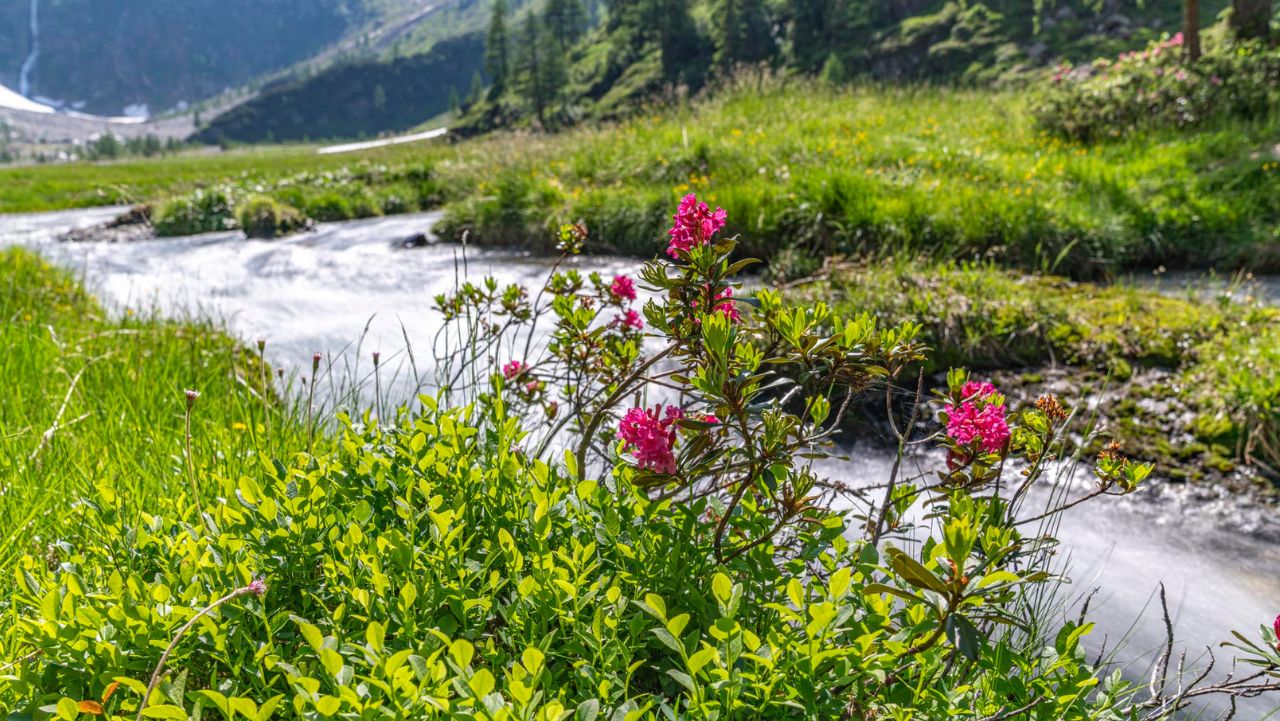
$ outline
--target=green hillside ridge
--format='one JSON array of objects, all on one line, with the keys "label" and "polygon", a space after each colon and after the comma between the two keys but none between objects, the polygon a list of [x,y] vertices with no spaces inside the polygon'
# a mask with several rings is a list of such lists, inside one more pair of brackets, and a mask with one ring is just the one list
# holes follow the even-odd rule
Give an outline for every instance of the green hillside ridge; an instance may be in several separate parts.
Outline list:
[{"label": "green hillside ridge", "polygon": [[482,66],[483,43],[478,34],[471,34],[441,41],[428,52],[385,61],[363,60],[337,64],[309,78],[277,84],[212,120],[193,139],[203,143],[293,141],[355,137],[411,128],[425,119],[449,111],[450,98],[465,95]]}]

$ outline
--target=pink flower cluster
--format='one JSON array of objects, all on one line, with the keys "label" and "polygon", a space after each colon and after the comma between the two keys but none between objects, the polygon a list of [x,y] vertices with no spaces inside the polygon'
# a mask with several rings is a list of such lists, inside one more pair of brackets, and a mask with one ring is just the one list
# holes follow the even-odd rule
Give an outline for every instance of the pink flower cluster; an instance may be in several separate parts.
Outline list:
[{"label": "pink flower cluster", "polygon": [[636,310],[626,307],[628,302],[634,301],[637,297],[634,281],[630,277],[623,275],[618,275],[613,278],[609,288],[609,293],[622,306],[623,312],[614,315],[611,325],[623,327],[632,330],[640,330],[644,328],[644,323],[640,315]]},{"label": "pink flower cluster", "polygon": [[967,382],[962,389],[962,397],[967,398],[959,406],[949,405],[945,408],[948,418],[946,432],[949,437],[962,446],[969,446],[976,441],[981,449],[988,453],[996,453],[1003,449],[1010,436],[1005,407],[1002,401],[997,403],[995,397],[999,393],[991,383]]},{"label": "pink flower cluster", "polygon": [[736,323],[741,320],[741,315],[734,302],[731,300],[733,293],[732,287],[726,287],[723,291],[717,294],[715,298],[716,302],[714,310],[727,317],[731,322]]},{"label": "pink flower cluster", "polygon": [[528,369],[527,365],[520,361],[516,360],[511,360],[502,367],[502,372],[505,379],[510,380],[515,378],[523,373]]},{"label": "pink flower cluster", "polygon": [[[715,295],[713,306],[713,310],[720,313],[728,318],[731,322],[736,323],[741,320],[741,314],[732,299],[733,293],[733,287],[726,287]],[[699,305],[699,301],[695,299],[692,303],[692,307],[696,309]],[[709,293],[709,285],[704,287]]]},{"label": "pink flower cluster", "polygon": [[680,251],[689,252],[695,247],[709,244],[713,236],[724,227],[727,217],[726,211],[718,207],[713,213],[706,203],[699,202],[695,194],[691,193],[683,198],[676,213],[673,217],[674,225],[669,231],[670,240],[667,253],[672,259],[678,259]]},{"label": "pink flower cluster", "polygon": [[628,309],[624,311],[626,312],[615,315],[613,323],[624,326],[629,329],[640,330],[644,328],[644,323],[639,313],[633,309]]},{"label": "pink flower cluster", "polygon": [[624,452],[632,453],[639,468],[669,474],[676,472],[676,463],[673,451],[676,439],[675,422],[684,417],[683,410],[674,406],[667,406],[664,413],[660,415],[658,405],[651,409],[631,408],[619,423],[617,437],[624,442]]},{"label": "pink flower cluster", "polygon": [[610,292],[615,298],[634,301],[637,297],[633,280],[629,277],[624,275],[618,275],[614,277],[610,286]]}]

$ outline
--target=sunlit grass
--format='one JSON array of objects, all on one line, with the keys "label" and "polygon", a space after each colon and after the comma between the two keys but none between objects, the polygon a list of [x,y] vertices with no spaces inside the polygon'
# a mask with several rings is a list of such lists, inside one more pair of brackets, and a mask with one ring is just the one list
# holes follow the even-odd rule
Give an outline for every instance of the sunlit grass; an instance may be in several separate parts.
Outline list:
[{"label": "sunlit grass", "polygon": [[[196,467],[232,478],[255,475],[280,449],[306,447],[305,423],[273,398],[262,401],[262,367],[213,322],[171,322],[153,318],[110,319],[71,277],[23,250],[0,251],[0,378],[5,379],[0,414],[0,526],[5,532],[0,545],[0,568],[7,568],[16,555],[80,533],[76,519],[85,500],[106,495],[120,499],[132,513],[142,513],[158,498],[185,486],[184,426],[185,388],[202,393],[193,409],[193,456]],[[213,489],[208,489],[204,506],[215,503]]]}]

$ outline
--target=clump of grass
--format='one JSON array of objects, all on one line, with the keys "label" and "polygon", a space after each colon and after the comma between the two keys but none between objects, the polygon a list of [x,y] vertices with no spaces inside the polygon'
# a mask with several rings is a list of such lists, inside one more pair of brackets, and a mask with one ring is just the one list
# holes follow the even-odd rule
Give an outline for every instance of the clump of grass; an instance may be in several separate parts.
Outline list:
[{"label": "clump of grass", "polygon": [[266,196],[255,195],[248,198],[237,210],[238,224],[248,237],[269,239],[287,235],[304,230],[312,224],[298,209]]},{"label": "clump of grass", "polygon": [[159,206],[152,219],[157,234],[161,236],[181,236],[234,229],[236,225],[236,210],[233,196],[226,188],[198,189],[190,194],[171,198]]}]

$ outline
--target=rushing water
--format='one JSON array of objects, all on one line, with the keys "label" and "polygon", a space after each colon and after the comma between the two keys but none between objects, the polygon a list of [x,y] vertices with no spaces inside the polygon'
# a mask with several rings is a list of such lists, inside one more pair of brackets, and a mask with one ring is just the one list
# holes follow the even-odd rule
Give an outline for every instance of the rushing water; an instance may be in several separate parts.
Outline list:
[{"label": "rushing water", "polygon": [[[407,249],[400,241],[416,232],[429,232],[436,216],[428,213],[321,226],[316,232],[275,241],[249,241],[236,232],[131,243],[57,243],[52,238],[67,229],[94,225],[116,215],[118,208],[0,217],[0,244],[23,244],[81,275],[88,287],[113,309],[136,308],[178,317],[196,314],[220,318],[244,341],[266,338],[268,360],[275,366],[306,371],[313,352],[324,352],[356,380],[370,368],[369,351],[377,350],[402,369],[391,391],[406,399],[429,377],[430,346],[440,323],[432,308],[434,295],[453,289],[462,269],[460,247],[447,243]],[[1103,641],[1133,679],[1145,678],[1165,639],[1155,594],[1164,582],[1181,649],[1195,660],[1212,645],[1223,669],[1230,652],[1216,647],[1235,628],[1251,636],[1280,610],[1280,548],[1255,537],[1225,529],[1208,501],[1182,495],[1147,492],[1127,499],[1103,499],[1066,515],[1061,535],[1071,543],[1063,551],[1063,561],[1071,560],[1072,596],[1083,597],[1096,587],[1090,616],[1100,624],[1090,642],[1096,653]],[[465,268],[473,278],[491,273],[504,282],[540,283],[548,263],[516,253],[468,251]],[[887,479],[893,458],[876,446],[853,446],[847,460],[826,461],[822,470],[854,486]],[[1244,701],[1236,718],[1254,721],[1276,713],[1275,700]],[[580,267],[608,272],[635,269],[636,261],[613,258],[579,260]],[[938,458],[911,459],[919,472],[927,472]],[[414,364],[407,363],[409,346],[418,349]]]}]

